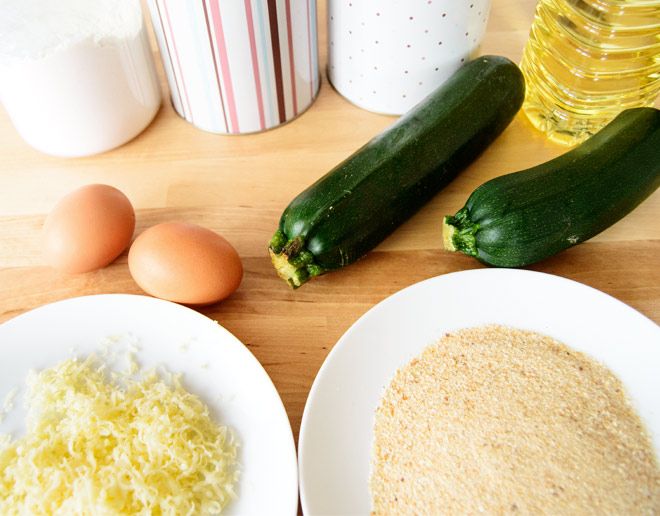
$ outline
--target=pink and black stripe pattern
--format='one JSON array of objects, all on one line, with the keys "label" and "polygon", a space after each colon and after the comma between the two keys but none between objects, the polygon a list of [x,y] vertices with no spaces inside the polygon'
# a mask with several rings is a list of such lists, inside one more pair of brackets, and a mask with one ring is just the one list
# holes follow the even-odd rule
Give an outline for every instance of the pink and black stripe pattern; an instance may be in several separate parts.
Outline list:
[{"label": "pink and black stripe pattern", "polygon": [[171,91],[172,104],[181,116],[201,129],[219,133],[249,133],[269,129],[294,118],[312,103],[319,88],[316,10],[316,0],[192,0],[184,2],[177,0],[148,0],[151,16]]}]

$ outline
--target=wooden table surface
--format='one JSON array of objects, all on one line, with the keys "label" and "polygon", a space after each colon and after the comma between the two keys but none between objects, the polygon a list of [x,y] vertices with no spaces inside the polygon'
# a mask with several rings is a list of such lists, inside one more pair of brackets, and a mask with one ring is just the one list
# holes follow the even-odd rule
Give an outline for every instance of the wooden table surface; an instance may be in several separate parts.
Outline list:
[{"label": "wooden table surface", "polygon": [[[344,270],[314,280],[296,291],[290,290],[275,274],[265,249],[281,213],[292,197],[391,123],[394,118],[369,113],[351,105],[332,89],[324,74],[320,95],[309,111],[290,124],[262,134],[228,137],[201,132],[177,116],[167,101],[150,127],[127,145],[101,155],[82,159],[60,159],[39,154],[20,139],[4,112],[0,111],[0,322],[48,302],[76,296],[103,293],[141,293],[128,272],[126,254],[104,270],[76,276],[62,275],[44,266],[40,252],[40,231],[45,215],[62,195],[84,184],[99,182],[115,185],[129,196],[137,211],[137,234],[153,224],[174,220],[196,223],[217,231],[233,243],[243,259],[245,274],[241,287],[228,301],[200,310],[221,323],[249,347],[270,374],[286,406],[296,438],[308,391],[322,362],[338,338],[370,307],[402,288],[435,275],[480,267],[474,259],[442,251],[441,216],[457,211],[474,188],[492,177],[531,166],[560,154],[565,150],[546,141],[520,114],[484,155],[366,258]],[[656,193],[630,215],[594,239],[530,268],[577,280],[612,295],[660,323],[660,191]],[[533,15],[535,0],[494,0],[482,53],[498,53],[519,61]],[[325,7],[319,2],[320,63],[325,63]]]}]

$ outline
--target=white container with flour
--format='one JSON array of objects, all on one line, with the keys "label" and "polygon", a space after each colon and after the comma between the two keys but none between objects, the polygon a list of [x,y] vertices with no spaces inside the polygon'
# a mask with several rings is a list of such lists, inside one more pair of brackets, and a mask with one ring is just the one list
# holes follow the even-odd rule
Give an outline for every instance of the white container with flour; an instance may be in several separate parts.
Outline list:
[{"label": "white container with flour", "polygon": [[20,135],[33,147],[47,154],[68,157],[83,156],[103,152],[123,144],[134,137],[149,125],[161,105],[161,94],[139,0],[61,0],[54,2],[39,0],[4,0],[0,23],[0,100]]}]

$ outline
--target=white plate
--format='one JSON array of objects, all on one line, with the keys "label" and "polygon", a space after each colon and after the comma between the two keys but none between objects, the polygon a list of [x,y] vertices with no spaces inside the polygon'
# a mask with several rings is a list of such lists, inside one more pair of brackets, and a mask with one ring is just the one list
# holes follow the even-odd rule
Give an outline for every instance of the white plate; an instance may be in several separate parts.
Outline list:
[{"label": "white plate", "polygon": [[444,332],[490,323],[496,323],[539,332],[551,336],[607,365],[623,381],[636,408],[652,434],[657,454],[660,443],[660,328],[653,322],[623,303],[597,290],[563,278],[524,270],[480,269],[449,274],[427,280],[400,291],[374,307],[356,322],[335,345],[317,375],[306,404],[299,438],[299,471],[302,509],[306,515],[329,514],[368,514],[370,509],[368,482],[374,414],[382,394],[396,370],[442,336]]},{"label": "white plate", "polygon": [[[72,347],[78,357],[101,349],[101,342],[108,337],[120,336],[120,343],[137,338],[139,350],[136,354],[140,366],[153,367],[162,364],[171,372],[183,372],[183,382],[187,389],[203,398],[219,422],[230,427],[239,439],[240,480],[238,486],[238,498],[227,507],[227,514],[270,514],[295,515],[297,511],[297,469],[294,443],[291,428],[281,400],[268,375],[247,348],[230,333],[215,322],[192,310],[176,304],[144,296],[122,295],[100,295],[70,299],[37,308],[0,325],[0,408],[5,395],[14,387],[20,386],[20,395],[24,390],[25,378],[28,370],[45,368],[72,356]],[[0,426],[0,432],[17,434],[23,430],[24,410],[19,396],[17,406]]]}]

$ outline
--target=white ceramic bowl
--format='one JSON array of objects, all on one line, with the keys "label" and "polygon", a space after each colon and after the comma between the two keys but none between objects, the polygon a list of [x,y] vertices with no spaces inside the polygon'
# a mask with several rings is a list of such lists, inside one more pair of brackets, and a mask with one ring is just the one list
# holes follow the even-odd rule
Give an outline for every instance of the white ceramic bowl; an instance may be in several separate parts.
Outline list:
[{"label": "white ceramic bowl", "polygon": [[535,331],[548,335],[604,363],[622,380],[633,403],[653,438],[657,455],[660,445],[660,374],[660,327],[625,304],[593,288],[556,276],[523,270],[478,269],[439,276],[413,285],[384,300],[361,317],[342,337],[329,354],[314,382],[305,407],[299,438],[300,493],[303,511],[306,515],[329,514],[369,514],[371,500],[368,486],[374,415],[383,392],[397,370],[448,331],[494,323]]},{"label": "white ceramic bowl", "polygon": [[29,370],[50,367],[72,356],[86,356],[92,353],[102,354],[104,340],[112,338],[111,348],[118,352],[125,348],[122,341],[137,342],[136,358],[141,367],[148,369],[161,365],[171,372],[182,373],[184,386],[205,401],[213,415],[232,430],[239,442],[240,477],[237,488],[238,498],[226,507],[226,515],[271,515],[292,516],[297,513],[298,502],[296,456],[292,432],[283,404],[269,377],[257,360],[239,340],[217,323],[195,311],[177,304],[145,296],[110,294],[73,298],[43,306],[25,313],[0,325],[0,408],[5,397],[14,387],[19,389],[14,409],[0,424],[0,434],[7,433],[17,436],[24,432],[25,411],[22,407],[25,390],[25,379]]}]

